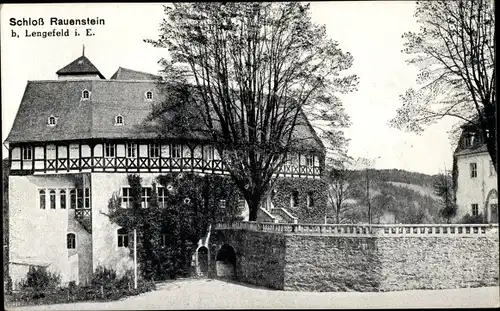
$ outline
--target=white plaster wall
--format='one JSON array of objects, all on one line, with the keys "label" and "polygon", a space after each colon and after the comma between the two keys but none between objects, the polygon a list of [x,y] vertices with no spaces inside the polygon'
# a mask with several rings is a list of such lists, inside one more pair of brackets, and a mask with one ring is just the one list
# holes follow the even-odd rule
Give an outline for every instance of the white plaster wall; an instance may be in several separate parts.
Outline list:
[{"label": "white plaster wall", "polygon": [[36,264],[50,264],[49,269],[60,274],[63,282],[68,281],[68,252],[66,242],[66,237],[68,226],[68,209],[51,209],[47,203],[46,209],[40,209],[38,202],[38,188],[55,188],[66,187],[71,188],[74,184],[71,176],[59,175],[48,175],[46,176],[9,176],[9,240],[10,258],[11,276],[14,282],[18,282],[26,276],[27,266],[20,267],[15,263]]},{"label": "white plaster wall", "polygon": [[[488,153],[481,153],[477,154],[465,155],[457,158],[458,174],[456,199],[457,197],[457,215],[455,218],[458,222],[466,213],[472,214],[471,204],[478,204],[479,212],[485,214],[485,205],[488,193],[493,189],[497,189],[497,178],[496,173],[491,176],[490,173],[490,158]],[[470,176],[470,163],[477,163],[477,178],[471,178]]]},{"label": "white plaster wall", "polygon": [[[117,274],[121,276],[127,269],[133,269],[133,262],[128,248],[118,247],[117,238],[117,231],[120,227],[110,221],[109,217],[105,215],[109,213],[108,206],[108,202],[114,192],[121,196],[121,187],[128,187],[127,173],[93,173],[91,177],[92,191],[92,205],[93,209],[92,218],[92,223],[93,267],[94,271],[98,266],[111,267],[117,271]],[[145,187],[150,186],[158,174],[150,173],[139,173],[142,179],[142,185]]]}]

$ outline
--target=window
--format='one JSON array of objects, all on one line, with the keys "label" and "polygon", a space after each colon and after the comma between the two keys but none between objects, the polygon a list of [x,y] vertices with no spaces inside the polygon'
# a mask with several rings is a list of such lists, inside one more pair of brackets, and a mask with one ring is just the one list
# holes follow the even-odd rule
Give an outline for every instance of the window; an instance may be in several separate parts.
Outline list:
[{"label": "window", "polygon": [[472,211],[472,216],[478,216],[479,214],[478,204],[473,204],[471,205]]},{"label": "window", "polygon": [[147,91],[145,95],[147,100],[152,100],[153,98],[153,93],[151,91]]},{"label": "window", "polygon": [[128,208],[131,201],[130,190],[130,188],[122,188],[122,203],[124,203],[124,207],[127,208]]},{"label": "window", "polygon": [[75,209],[76,207],[76,191],[75,189],[71,189],[69,193],[70,197],[70,207],[71,209]]},{"label": "window", "polygon": [[105,153],[105,157],[111,158],[115,157],[116,153],[116,146],[115,144],[105,143],[104,145]]},{"label": "window", "polygon": [[220,207],[221,209],[225,209],[226,207],[226,200],[220,200]]},{"label": "window", "polygon": [[54,116],[50,116],[48,119],[48,121],[47,125],[50,126],[55,126],[56,124],[56,118]]},{"label": "window", "polygon": [[137,149],[136,144],[132,143],[127,143],[126,146],[126,156],[129,158],[136,158],[137,154]]},{"label": "window", "polygon": [[60,190],[60,208],[62,209],[66,209],[66,191],[64,190]]},{"label": "window", "polygon": [[24,146],[26,147],[22,147],[22,159],[25,160],[32,160],[32,147],[30,146]]},{"label": "window", "polygon": [[245,205],[246,201],[243,199],[239,199],[238,202],[239,209],[243,210],[244,208],[245,210]]},{"label": "window", "polygon": [[90,208],[90,188],[85,188],[84,191],[84,208]]},{"label": "window", "polygon": [[76,196],[77,206],[75,206],[79,209],[84,208],[90,208],[90,188],[83,188],[85,189],[80,188],[78,189],[76,189]]},{"label": "window", "polygon": [[43,190],[39,190],[39,199],[40,209],[45,209],[46,207],[46,199],[45,190],[41,189]]},{"label": "window", "polygon": [[56,149],[55,145],[47,145],[46,150],[47,155],[47,159],[56,159]]},{"label": "window", "polygon": [[472,146],[474,138],[475,137],[471,134],[466,134],[466,135],[464,139],[464,147],[466,148]]},{"label": "window", "polygon": [[82,209],[83,207],[83,189],[79,188],[81,189],[76,189],[77,201],[77,209]]},{"label": "window", "polygon": [[79,145],[70,145],[70,158],[75,159],[80,157],[79,154],[80,150],[79,152]]},{"label": "window", "polygon": [[496,176],[496,171],[494,166],[492,160],[490,160],[489,165],[490,172],[490,176]]},{"label": "window", "polygon": [[299,194],[297,190],[295,190],[292,192],[291,199],[291,207],[297,207],[298,205],[298,196]]},{"label": "window", "polygon": [[55,190],[51,190],[49,191],[50,203],[50,208],[52,209],[56,209],[56,194]]},{"label": "window", "polygon": [[171,158],[181,158],[182,156],[182,146],[177,144],[173,144],[171,148]]},{"label": "window", "polygon": [[286,162],[290,165],[298,165],[299,163],[299,159],[297,154],[288,154],[286,160]]},{"label": "window", "polygon": [[128,247],[128,232],[126,229],[122,228],[121,228],[117,230],[118,243],[118,247]]},{"label": "window", "polygon": [[309,207],[307,208],[314,207],[314,203],[313,192],[311,191],[312,192],[308,192],[307,197],[307,207]]},{"label": "window", "polygon": [[73,233],[68,233],[67,236],[67,249],[75,249],[76,247],[76,235]]},{"label": "window", "polygon": [[470,163],[470,177],[472,178],[476,178],[477,176],[477,163]]},{"label": "window", "polygon": [[123,116],[119,115],[115,117],[115,125],[123,125]]},{"label": "window", "polygon": [[158,193],[158,203],[160,207],[165,207],[166,205],[166,198],[167,200],[166,193],[166,189],[162,187],[158,187],[157,189]]},{"label": "window", "polygon": [[[131,193],[132,195],[131,188],[126,187],[122,187],[122,202],[124,206],[124,208],[128,208],[131,206],[132,198]],[[141,202],[141,207],[144,208],[148,207],[149,203],[149,201],[151,198],[152,188],[148,188],[144,187],[143,189],[142,187]],[[157,187],[158,193],[158,199],[160,205],[160,203],[164,204],[166,201],[166,196],[165,189],[161,187],[159,187],[158,189]]]},{"label": "window", "polygon": [[150,144],[149,147],[149,154],[151,158],[158,158],[160,155],[160,145],[158,144]]},{"label": "window", "polygon": [[309,167],[313,167],[314,165],[314,155],[306,155],[306,166]]},{"label": "window", "polygon": [[490,204],[490,211],[491,215],[490,220],[491,223],[498,223],[498,204],[496,203],[492,204]]},{"label": "window", "polygon": [[162,233],[161,238],[161,246],[164,247],[167,245],[167,235],[166,233]]},{"label": "window", "polygon": [[152,188],[142,188],[141,206],[143,208],[144,208],[148,207],[149,203],[149,199],[151,198],[151,194]]},{"label": "window", "polygon": [[90,97],[90,92],[88,90],[84,90],[83,92],[82,90],[82,99],[89,99]]},{"label": "window", "polygon": [[214,158],[214,150],[213,146],[204,146],[203,151],[203,159],[206,161],[212,161]]}]

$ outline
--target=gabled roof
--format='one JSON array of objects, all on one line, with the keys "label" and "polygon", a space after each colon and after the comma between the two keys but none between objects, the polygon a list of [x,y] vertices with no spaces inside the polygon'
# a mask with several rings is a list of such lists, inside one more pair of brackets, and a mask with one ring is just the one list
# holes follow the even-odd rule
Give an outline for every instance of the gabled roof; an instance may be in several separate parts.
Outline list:
[{"label": "gabled roof", "polygon": [[[24,95],[13,125],[6,141],[10,143],[29,142],[43,142],[88,139],[147,139],[160,138],[170,140],[194,139],[210,141],[210,137],[204,133],[192,131],[174,132],[165,132],[160,134],[153,128],[148,128],[145,121],[149,115],[153,105],[164,101],[168,83],[153,81],[111,80],[90,80],[28,81]],[[324,151],[324,147],[307,120],[304,114],[300,114],[293,135],[299,142],[301,148]],[[52,115],[57,118],[57,126],[47,126],[47,119]],[[114,123],[116,115],[122,115],[124,124],[117,127]],[[91,93],[89,100],[82,100],[82,93],[85,89]],[[150,90],[153,94],[153,100],[147,100],[145,94]],[[178,113],[184,113],[182,109]]]},{"label": "gabled roof", "polygon": [[99,71],[90,61],[90,60],[83,55],[78,58],[66,66],[56,72],[56,74],[61,75],[65,75],[96,74],[102,79],[106,79]]},{"label": "gabled roof", "polygon": [[[482,136],[478,127],[475,123],[469,123],[461,126],[462,131],[460,136],[458,142],[457,146],[454,152],[454,156],[457,156],[471,154],[488,152],[486,144],[483,140]],[[466,146],[465,141],[467,135],[470,135],[474,137],[472,145]],[[477,118],[476,119],[472,122],[476,122]]]},{"label": "gabled roof", "polygon": [[140,71],[133,70],[125,68],[119,67],[118,69],[113,75],[110,79],[115,80],[161,80],[161,76],[156,75]]}]

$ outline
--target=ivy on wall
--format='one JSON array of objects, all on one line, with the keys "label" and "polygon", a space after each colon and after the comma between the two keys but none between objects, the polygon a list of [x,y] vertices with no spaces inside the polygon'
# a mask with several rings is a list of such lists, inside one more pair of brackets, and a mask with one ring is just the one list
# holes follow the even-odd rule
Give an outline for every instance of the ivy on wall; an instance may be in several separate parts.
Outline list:
[{"label": "ivy on wall", "polygon": [[[121,208],[121,198],[114,194],[109,201],[110,217],[112,221],[129,231],[129,241],[133,241],[132,233],[133,229],[137,229],[137,251],[139,268],[142,276],[146,279],[160,280],[189,275],[192,255],[196,249],[198,240],[205,235],[210,223],[219,222],[229,222],[241,220],[240,216],[241,212],[238,202],[240,197],[237,189],[228,178],[221,176],[201,176],[191,173],[158,175],[157,181],[165,190],[165,206],[158,201],[158,189],[156,183],[152,184],[152,189],[147,208],[141,208],[142,192],[142,179],[137,175],[129,175],[128,180],[130,187],[130,208]],[[133,243],[128,243],[132,254],[133,249]]]},{"label": "ivy on wall", "polygon": [[[274,184],[274,191],[272,200],[275,207],[278,208],[284,208],[290,212],[299,219],[299,222],[306,223],[306,222],[319,223],[324,221],[325,211],[327,204],[327,183],[321,179],[289,178],[278,178]],[[295,200],[295,205],[292,207],[292,201]],[[310,204],[308,207],[308,195]]]}]

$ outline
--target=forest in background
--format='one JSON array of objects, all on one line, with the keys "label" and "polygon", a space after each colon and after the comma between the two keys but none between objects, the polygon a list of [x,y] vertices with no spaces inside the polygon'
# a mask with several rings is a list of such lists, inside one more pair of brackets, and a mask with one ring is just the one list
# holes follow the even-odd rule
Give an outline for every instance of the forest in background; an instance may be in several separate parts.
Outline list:
[{"label": "forest in background", "polygon": [[[330,176],[332,187],[337,187],[335,191],[330,190],[330,198],[327,219],[327,223],[369,223],[368,206],[371,206],[372,223],[390,224],[431,223],[444,223],[445,221],[440,214],[442,203],[440,198],[436,196],[433,186],[436,182],[439,175],[430,175],[397,169],[387,169],[381,170],[370,169],[364,170],[343,171],[340,175]],[[341,200],[338,222],[336,218],[335,200]],[[332,192],[342,192],[341,197],[333,198],[337,194]]]}]

